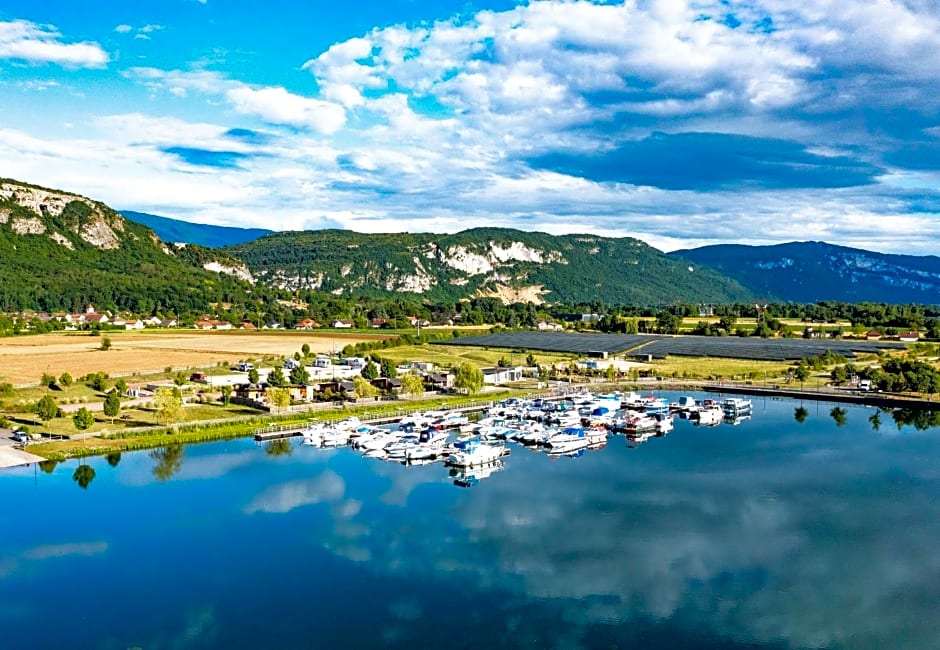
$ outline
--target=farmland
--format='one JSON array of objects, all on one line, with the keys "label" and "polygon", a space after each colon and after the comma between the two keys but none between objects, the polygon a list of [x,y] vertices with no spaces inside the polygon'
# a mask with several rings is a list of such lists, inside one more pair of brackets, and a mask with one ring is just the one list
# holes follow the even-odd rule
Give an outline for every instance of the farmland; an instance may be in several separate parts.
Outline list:
[{"label": "farmland", "polygon": [[[339,347],[359,342],[386,338],[386,335],[348,333],[242,332],[199,332],[188,330],[157,332],[106,332],[99,336],[59,333],[22,337],[0,338],[0,382],[8,382],[16,386],[36,384],[44,372],[56,375],[66,372],[76,377],[103,370],[113,377],[161,373],[165,368],[182,369],[208,367],[245,358],[279,357],[293,354],[306,343],[313,352],[332,352],[334,344]],[[106,335],[111,341],[110,350],[102,350],[101,345]]]}]

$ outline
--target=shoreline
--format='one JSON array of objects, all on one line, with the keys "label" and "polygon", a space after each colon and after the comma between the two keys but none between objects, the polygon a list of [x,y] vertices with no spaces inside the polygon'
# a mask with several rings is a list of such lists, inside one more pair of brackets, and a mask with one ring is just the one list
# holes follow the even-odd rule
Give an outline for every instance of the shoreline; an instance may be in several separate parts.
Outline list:
[{"label": "shoreline", "polygon": [[[301,422],[298,418],[289,416],[278,417],[260,416],[256,418],[202,426],[198,423],[182,423],[174,427],[155,429],[151,432],[122,437],[71,439],[67,442],[39,442],[29,446],[30,453],[41,456],[46,460],[61,462],[71,459],[106,455],[111,453],[159,448],[174,445],[206,443],[254,436],[257,431],[267,426],[289,425]],[[882,408],[904,408],[929,411],[940,410],[940,401],[883,394],[862,394],[830,389],[794,389],[689,380],[671,381],[665,379],[654,384],[605,382],[578,384],[571,384],[569,390],[544,393],[524,393],[528,397],[559,397],[586,389],[601,392],[609,390],[636,391],[686,390],[715,393],[724,393],[814,401],[825,401],[875,406]],[[383,408],[375,408],[371,413],[368,407],[347,411],[343,416],[356,415],[364,420],[400,417],[404,412],[390,417],[387,402]],[[454,409],[472,402],[488,400],[466,400],[465,404],[453,404],[453,397],[435,400],[423,400],[420,406],[414,404],[415,410],[434,409],[450,403]],[[339,413],[331,412],[327,418],[304,418],[303,424],[312,419],[334,420]]]}]

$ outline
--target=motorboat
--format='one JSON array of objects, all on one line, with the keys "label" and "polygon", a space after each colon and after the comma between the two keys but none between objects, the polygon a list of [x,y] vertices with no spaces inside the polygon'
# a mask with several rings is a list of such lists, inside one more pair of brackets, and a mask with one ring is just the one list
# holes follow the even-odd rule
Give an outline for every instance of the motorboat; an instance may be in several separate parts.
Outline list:
[{"label": "motorboat", "polygon": [[500,471],[505,467],[505,463],[500,459],[488,464],[475,467],[464,467],[451,470],[454,481],[454,485],[468,488],[477,485],[480,481],[490,477],[494,473]]},{"label": "motorboat", "polygon": [[548,453],[553,454],[565,454],[579,450],[588,446],[589,440],[585,433],[584,427],[569,427],[553,435],[545,443]]},{"label": "motorboat", "polygon": [[691,420],[701,426],[714,426],[720,424],[724,417],[724,412],[721,406],[714,404],[704,406],[690,415]]},{"label": "motorboat", "polygon": [[740,398],[729,398],[720,403],[725,416],[733,419],[752,414],[752,404],[751,400]]},{"label": "motorboat", "polygon": [[485,443],[472,439],[464,441],[460,441],[454,444],[455,450],[449,455],[447,460],[448,464],[458,467],[475,467],[493,463],[510,451],[505,447]]}]

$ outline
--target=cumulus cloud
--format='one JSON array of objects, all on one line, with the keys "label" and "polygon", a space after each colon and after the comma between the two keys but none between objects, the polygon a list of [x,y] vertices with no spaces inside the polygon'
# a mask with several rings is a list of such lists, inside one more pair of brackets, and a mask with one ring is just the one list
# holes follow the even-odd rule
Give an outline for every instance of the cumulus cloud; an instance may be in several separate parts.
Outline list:
[{"label": "cumulus cloud", "polygon": [[53,63],[68,67],[86,67],[91,68],[104,67],[111,59],[98,43],[91,42],[65,43],[61,34],[53,26],[41,25],[25,20],[0,22],[0,58],[21,60],[31,63]]},{"label": "cumulus cloud", "polygon": [[[82,164],[46,158],[43,165],[19,166],[7,174],[38,170],[38,182],[82,179],[79,189],[128,208],[249,226],[262,207],[276,205],[273,227],[294,228],[328,223],[368,232],[397,230],[444,231],[474,225],[509,225],[558,233],[576,231],[637,236],[667,249],[723,240],[763,243],[798,232],[843,244],[906,252],[931,252],[936,248],[940,130],[937,121],[940,75],[930,53],[940,50],[940,21],[936,7],[925,2],[825,2],[709,0],[643,3],[545,0],[502,11],[483,11],[417,23],[376,28],[312,53],[301,66],[299,86],[247,83],[221,61],[185,69],[130,67],[121,74],[151,91],[154,105],[194,107],[218,126],[210,131],[181,118],[138,141],[110,135],[85,144],[136,164],[118,171],[95,169],[96,153]],[[214,173],[228,200],[217,191],[166,192],[161,202],[147,187],[129,191],[149,173],[156,187],[189,186],[182,174]],[[900,218],[926,236],[912,243],[890,224]],[[260,139],[225,136],[240,129],[265,135]],[[117,29],[130,35],[146,28],[126,24]],[[47,151],[72,147],[49,141]],[[772,224],[789,224],[790,234]]]}]

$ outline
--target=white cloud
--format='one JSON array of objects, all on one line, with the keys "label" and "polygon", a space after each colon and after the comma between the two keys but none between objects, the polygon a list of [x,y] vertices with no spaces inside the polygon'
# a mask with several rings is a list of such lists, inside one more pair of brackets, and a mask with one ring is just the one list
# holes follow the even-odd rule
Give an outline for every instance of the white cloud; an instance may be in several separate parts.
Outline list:
[{"label": "white cloud", "polygon": [[134,29],[131,25],[125,24],[120,24],[115,27],[114,30],[117,33],[125,34],[130,32]]},{"label": "white cloud", "polygon": [[324,134],[332,134],[342,128],[346,120],[344,109],[335,103],[302,97],[291,93],[282,87],[273,87],[253,88],[243,85],[227,90],[226,97],[237,112],[256,116],[267,122],[304,128],[309,128]]},{"label": "white cloud", "polygon": [[95,42],[63,43],[61,34],[52,26],[38,24],[23,20],[0,22],[0,58],[24,60],[33,63],[54,63],[67,67],[104,67],[109,61],[109,55]]}]

